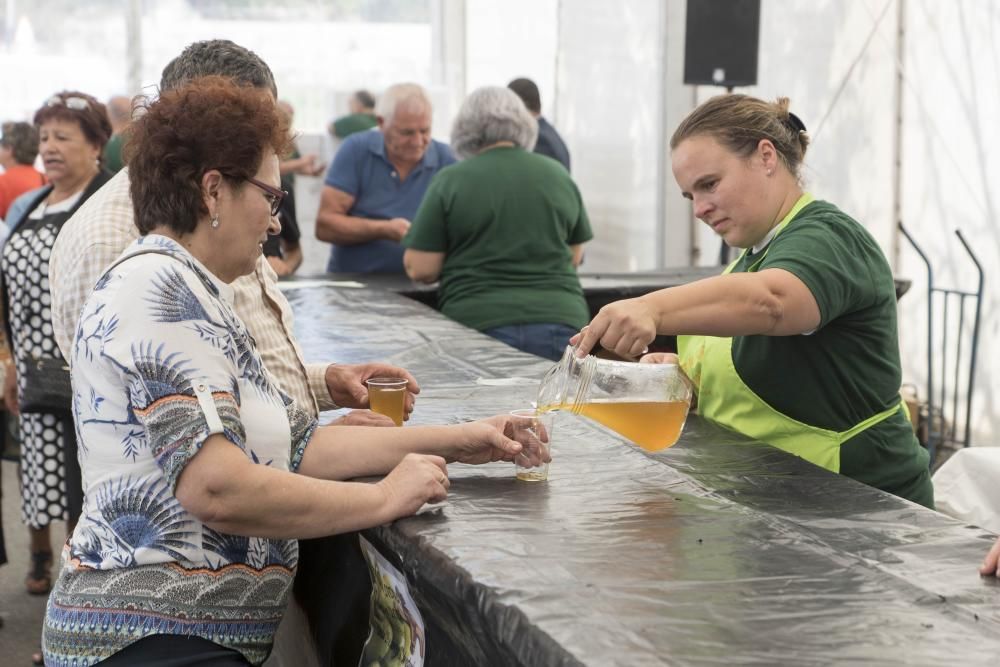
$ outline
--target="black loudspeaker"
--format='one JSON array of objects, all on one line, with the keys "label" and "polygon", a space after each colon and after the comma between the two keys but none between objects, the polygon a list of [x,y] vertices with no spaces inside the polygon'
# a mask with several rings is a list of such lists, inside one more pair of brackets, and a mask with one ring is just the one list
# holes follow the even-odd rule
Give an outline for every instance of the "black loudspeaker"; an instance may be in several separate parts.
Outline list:
[{"label": "black loudspeaker", "polygon": [[757,73],[760,9],[760,0],[687,0],[684,80],[686,84],[723,86],[729,88],[737,86],[749,86],[757,84]]}]

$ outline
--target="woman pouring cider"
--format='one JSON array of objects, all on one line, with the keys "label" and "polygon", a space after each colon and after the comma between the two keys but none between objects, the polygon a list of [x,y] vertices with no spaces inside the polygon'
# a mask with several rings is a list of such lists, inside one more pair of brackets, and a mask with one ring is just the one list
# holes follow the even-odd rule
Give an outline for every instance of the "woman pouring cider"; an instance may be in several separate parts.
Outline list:
[{"label": "woman pouring cider", "polygon": [[[933,491],[928,471],[928,454],[917,442],[898,395],[901,379],[894,283],[887,260],[867,229],[830,203],[816,199],[801,188],[799,171],[809,140],[804,124],[789,111],[787,97],[772,103],[744,95],[724,95],[705,102],[680,123],[671,140],[673,174],[685,197],[693,202],[695,215],[743,254],[719,276],[609,304],[572,340],[582,357],[598,344],[623,356],[638,356],[657,334],[678,334],[679,362],[696,387],[701,416],[866,484],[933,508]],[[674,355],[654,354],[642,358],[646,362],[675,361]]]}]

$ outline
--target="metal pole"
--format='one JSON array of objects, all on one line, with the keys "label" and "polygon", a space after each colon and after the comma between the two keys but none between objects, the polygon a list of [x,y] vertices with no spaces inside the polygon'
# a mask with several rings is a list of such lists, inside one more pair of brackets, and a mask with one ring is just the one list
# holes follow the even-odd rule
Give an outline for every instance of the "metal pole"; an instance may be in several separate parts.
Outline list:
[{"label": "metal pole", "polygon": [[563,126],[560,120],[559,113],[560,91],[560,74],[563,57],[562,48],[563,45],[562,34],[563,0],[557,0],[556,10],[555,50],[553,60],[553,83],[551,95],[551,99],[549,104],[550,116],[558,126]]},{"label": "metal pole", "polygon": [[965,306],[967,295],[961,292],[957,292],[958,306],[959,310],[957,327],[956,328],[957,334],[953,385],[954,389],[953,394],[953,405],[952,410],[953,420],[948,440],[952,443],[957,443],[957,420],[959,412],[958,402],[959,396],[958,388],[960,385],[960,361],[962,358],[962,347],[965,316]]},{"label": "metal pole", "polygon": [[126,83],[128,95],[132,96],[138,94],[141,88],[142,58],[142,36],[141,32],[142,22],[142,0],[129,0],[126,17],[126,34],[127,62]]},{"label": "metal pole", "polygon": [[[656,165],[656,182],[655,213],[656,227],[654,231],[655,247],[655,269],[662,269],[666,267],[666,227],[668,223],[666,209],[666,189],[665,182],[668,170],[668,112],[667,108],[669,79],[662,75],[659,79],[658,114],[659,122],[657,128],[655,165]],[[670,71],[668,64],[669,49],[668,44],[668,28],[670,13],[666,2],[659,5],[661,14],[659,24],[658,42],[660,49],[661,71],[665,73]]]},{"label": "metal pole", "polygon": [[17,23],[17,5],[16,0],[6,0],[4,33],[5,41],[5,46],[9,49],[12,45],[14,40]]},{"label": "metal pole", "polygon": [[456,112],[465,96],[467,85],[467,70],[466,39],[468,27],[466,17],[466,0],[435,0],[432,4],[432,76],[435,84],[443,87],[448,94],[448,112],[452,115]]},{"label": "metal pole", "polygon": [[982,300],[984,285],[984,275],[982,267],[960,230],[956,229],[955,233],[975,265],[979,275],[976,294],[976,305],[973,328],[973,335],[970,353],[970,367],[968,380],[966,414],[966,420],[964,442],[965,447],[970,446],[971,428],[971,415],[974,384],[974,375],[976,364]]},{"label": "metal pole", "polygon": [[442,6],[443,0],[432,0],[430,4],[431,24],[431,82],[435,85],[447,86],[446,75],[444,37],[444,11]]},{"label": "metal pole", "polygon": [[900,221],[896,225],[926,265],[928,279],[927,294],[927,395],[928,417],[928,438],[927,447],[930,454],[930,461],[933,466],[936,444],[934,440],[933,378],[933,271],[928,258]]},{"label": "metal pole", "polygon": [[937,290],[941,295],[943,303],[942,313],[941,360],[940,399],[940,404],[939,437],[936,443],[943,443],[947,429],[945,419],[947,374],[948,331],[949,313],[949,297],[951,296],[948,290]]},{"label": "metal pole", "polygon": [[[902,220],[902,203],[901,188],[903,164],[902,160],[903,130],[903,102],[904,80],[903,64],[905,56],[905,0],[897,0],[896,60],[897,60],[896,74],[894,85],[895,123],[893,135],[892,189],[893,203],[893,219]],[[892,233],[889,260],[894,271],[899,266],[901,250],[900,238],[898,233]]]}]

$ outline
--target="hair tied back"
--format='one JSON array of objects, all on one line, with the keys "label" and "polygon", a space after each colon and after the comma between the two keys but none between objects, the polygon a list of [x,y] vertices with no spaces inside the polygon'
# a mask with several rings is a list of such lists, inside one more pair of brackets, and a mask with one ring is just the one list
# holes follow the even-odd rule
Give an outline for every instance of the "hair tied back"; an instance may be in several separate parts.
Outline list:
[{"label": "hair tied back", "polygon": [[798,116],[793,113],[789,111],[787,119],[787,123],[796,133],[801,132],[807,132],[806,127],[802,121]]}]

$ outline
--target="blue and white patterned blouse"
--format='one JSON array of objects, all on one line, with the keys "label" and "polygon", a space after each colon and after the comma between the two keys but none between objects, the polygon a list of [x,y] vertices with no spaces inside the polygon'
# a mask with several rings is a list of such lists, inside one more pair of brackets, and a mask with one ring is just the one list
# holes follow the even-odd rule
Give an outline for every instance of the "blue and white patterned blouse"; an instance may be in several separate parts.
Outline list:
[{"label": "blue and white patterned blouse", "polygon": [[274,384],[261,362],[252,339],[232,309],[232,291],[175,241],[153,234],[136,241],[121,257],[144,253],[113,266],[98,283],[82,312],[72,351],[74,410],[85,496],[83,512],[69,544],[63,568],[49,599],[43,639],[46,665],[92,665],[141,638],[155,634],[196,635],[237,650],[254,664],[264,661],[284,611],[298,557],[297,541],[236,536],[213,531],[185,510],[174,495],[180,473],[210,435],[221,433],[254,463],[295,472],[317,423]]}]

